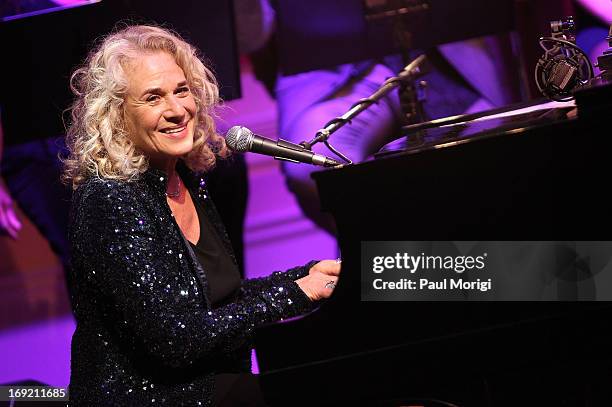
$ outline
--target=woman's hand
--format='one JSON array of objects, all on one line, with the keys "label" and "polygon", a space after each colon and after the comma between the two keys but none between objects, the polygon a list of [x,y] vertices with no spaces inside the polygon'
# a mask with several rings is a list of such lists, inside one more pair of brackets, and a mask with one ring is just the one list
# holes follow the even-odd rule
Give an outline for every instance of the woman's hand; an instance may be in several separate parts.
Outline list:
[{"label": "woman's hand", "polygon": [[329,276],[339,276],[341,269],[341,259],[335,260],[324,260],[317,263],[309,270],[310,274],[316,273],[320,273],[325,274]]},{"label": "woman's hand", "polygon": [[309,275],[300,279],[296,280],[296,282],[303,292],[308,296],[310,300],[315,301],[330,297],[337,283],[341,269],[341,264],[339,260],[324,260],[314,265],[309,271]]}]

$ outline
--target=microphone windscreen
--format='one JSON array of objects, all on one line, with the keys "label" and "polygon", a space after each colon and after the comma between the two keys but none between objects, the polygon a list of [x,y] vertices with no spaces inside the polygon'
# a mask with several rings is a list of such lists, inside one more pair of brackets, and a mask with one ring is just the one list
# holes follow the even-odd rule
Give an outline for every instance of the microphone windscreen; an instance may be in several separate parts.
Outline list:
[{"label": "microphone windscreen", "polygon": [[225,137],[226,145],[232,150],[238,152],[244,152],[249,151],[249,145],[250,139],[253,134],[248,128],[240,126],[232,126],[227,132]]}]

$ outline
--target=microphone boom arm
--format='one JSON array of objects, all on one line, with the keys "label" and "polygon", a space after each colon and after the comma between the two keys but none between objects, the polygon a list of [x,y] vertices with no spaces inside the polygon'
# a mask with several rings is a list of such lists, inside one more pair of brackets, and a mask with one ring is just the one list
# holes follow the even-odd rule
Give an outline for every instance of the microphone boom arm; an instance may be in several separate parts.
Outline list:
[{"label": "microphone boom arm", "polygon": [[424,64],[426,60],[426,56],[424,54],[417,57],[400,72],[397,76],[389,78],[382,84],[378,90],[368,97],[361,99],[351,106],[349,110],[344,114],[329,121],[322,129],[318,130],[314,138],[307,142],[305,141],[299,144],[306,149],[311,150],[312,146],[320,142],[324,142],[329,149],[349,164],[352,164],[352,161],[334,148],[329,144],[328,140],[331,135],[346,124],[351,122],[352,119],[373,104],[377,104],[381,98],[397,87],[406,82],[412,80],[422,73]]}]

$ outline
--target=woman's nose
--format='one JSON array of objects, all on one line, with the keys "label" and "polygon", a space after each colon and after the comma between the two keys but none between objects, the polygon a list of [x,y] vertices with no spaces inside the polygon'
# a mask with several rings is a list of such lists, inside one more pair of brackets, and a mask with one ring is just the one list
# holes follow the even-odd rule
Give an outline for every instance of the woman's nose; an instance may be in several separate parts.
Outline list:
[{"label": "woman's nose", "polygon": [[166,119],[178,118],[182,118],[186,112],[185,108],[178,98],[173,95],[168,98],[167,103],[167,108],[164,114]]}]

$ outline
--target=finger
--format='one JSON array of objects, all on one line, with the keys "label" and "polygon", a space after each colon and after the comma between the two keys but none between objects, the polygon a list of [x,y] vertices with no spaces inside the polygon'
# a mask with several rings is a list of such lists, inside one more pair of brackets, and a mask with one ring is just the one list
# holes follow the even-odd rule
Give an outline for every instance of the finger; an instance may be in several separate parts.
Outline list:
[{"label": "finger", "polygon": [[9,223],[6,212],[5,212],[4,208],[0,207],[0,231],[3,231],[7,233],[11,238],[15,239],[16,237],[16,232],[13,228]]},{"label": "finger", "polygon": [[332,277],[328,277],[328,279],[323,288],[321,295],[323,298],[327,298],[331,297],[335,290],[338,279]]},{"label": "finger", "polygon": [[341,264],[334,260],[325,260],[318,263],[312,268],[316,271],[330,276],[339,276],[341,269]]},{"label": "finger", "polygon": [[338,278],[336,277],[332,277],[325,275],[324,283],[324,287],[330,289],[334,289],[336,286],[338,282]]},{"label": "finger", "polygon": [[14,211],[11,207],[7,213],[8,222],[11,227],[17,232],[21,230],[22,226],[22,225],[15,211]]},{"label": "finger", "polygon": [[17,233],[21,228],[21,223],[18,218],[13,208],[13,202],[8,199],[0,203],[0,229],[4,229],[13,239],[16,239]]},{"label": "finger", "polygon": [[8,220],[6,216],[5,205],[2,203],[0,203],[0,228],[6,229],[8,226]]}]

